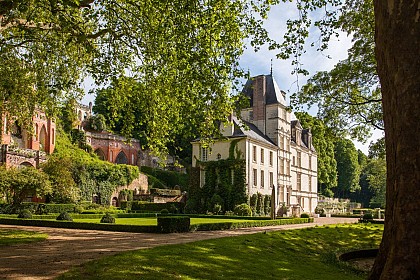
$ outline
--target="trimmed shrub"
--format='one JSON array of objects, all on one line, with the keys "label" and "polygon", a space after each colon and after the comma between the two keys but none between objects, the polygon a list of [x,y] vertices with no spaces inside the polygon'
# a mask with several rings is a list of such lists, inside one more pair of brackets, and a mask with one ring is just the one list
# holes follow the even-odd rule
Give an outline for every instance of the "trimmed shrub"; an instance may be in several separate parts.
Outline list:
[{"label": "trimmed shrub", "polygon": [[234,212],[232,211],[226,211],[225,214],[225,216],[234,216]]},{"label": "trimmed shrub", "polygon": [[171,205],[173,205],[177,208],[179,209],[183,209],[183,204],[178,202],[158,203],[152,203],[137,201],[133,201],[132,203],[131,210],[140,210],[146,212],[159,212],[163,209],[170,209]]},{"label": "trimmed shrub", "polygon": [[36,212],[34,213],[39,214],[59,213],[66,212],[75,212],[76,205],[74,204],[53,204],[45,203],[47,204],[41,203],[37,205]]},{"label": "trimmed shrub", "polygon": [[199,208],[197,200],[193,198],[189,198],[186,203],[184,210],[184,213],[189,214],[197,214],[198,212],[198,208]]},{"label": "trimmed shrub", "polygon": [[73,221],[73,220],[69,213],[65,212],[61,212],[57,217],[56,220],[65,221]]},{"label": "trimmed shrub", "polygon": [[19,212],[21,213],[18,214],[18,218],[29,219],[33,218],[32,217],[32,213],[27,209],[25,209]]},{"label": "trimmed shrub", "polygon": [[114,224],[115,222],[115,218],[109,213],[107,213],[103,216],[102,217],[100,221],[100,223],[109,223]]},{"label": "trimmed shrub", "polygon": [[170,205],[169,212],[173,214],[178,214],[178,209],[175,205],[171,204],[173,205]]},{"label": "trimmed shrub", "polygon": [[167,209],[163,209],[159,212],[162,214],[169,214],[169,211]]},{"label": "trimmed shrub", "polygon": [[367,213],[363,215],[363,220],[373,220],[373,216],[372,213]]},{"label": "trimmed shrub", "polygon": [[300,216],[300,218],[309,218],[310,217],[308,213],[302,213]]},{"label": "trimmed shrub", "polygon": [[235,206],[234,211],[235,215],[242,216],[250,216],[252,215],[252,211],[250,206],[248,204],[245,203]]},{"label": "trimmed shrub", "polygon": [[190,218],[187,216],[167,216],[163,217],[159,216],[157,219],[157,222],[158,232],[165,233],[183,232],[187,232],[190,231]]}]

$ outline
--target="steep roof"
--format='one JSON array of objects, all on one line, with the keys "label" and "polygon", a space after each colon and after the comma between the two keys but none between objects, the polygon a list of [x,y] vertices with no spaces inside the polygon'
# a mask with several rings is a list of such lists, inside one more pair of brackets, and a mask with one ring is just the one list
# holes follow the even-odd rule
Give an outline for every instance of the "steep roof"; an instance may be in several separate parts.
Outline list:
[{"label": "steep roof", "polygon": [[275,143],[272,142],[270,138],[265,135],[253,124],[239,119],[235,116],[232,116],[232,121],[234,124],[234,132],[232,136],[230,137],[248,137],[255,140],[262,142],[266,144],[276,146]]},{"label": "steep roof", "polygon": [[[281,104],[285,106],[286,106],[285,96],[285,92],[281,91],[277,83],[274,78],[270,75],[261,75],[261,76],[265,76],[266,88],[266,103],[267,105],[274,104]],[[243,90],[243,93],[250,98],[251,102],[250,106],[252,107],[253,105],[253,82],[256,77],[252,77],[254,78],[249,79],[246,83]]]}]

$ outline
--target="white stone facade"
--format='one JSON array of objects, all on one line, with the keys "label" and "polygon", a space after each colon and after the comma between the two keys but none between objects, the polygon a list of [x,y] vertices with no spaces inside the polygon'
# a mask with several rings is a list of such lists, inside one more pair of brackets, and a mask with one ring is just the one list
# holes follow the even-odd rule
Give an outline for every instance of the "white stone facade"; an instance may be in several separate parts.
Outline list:
[{"label": "white stone facade", "polygon": [[[275,203],[278,211],[284,205],[288,211],[286,215],[298,215],[303,212],[313,213],[317,203],[317,154],[312,145],[312,137],[309,129],[303,129],[293,113],[287,110],[284,93],[279,88],[271,75],[262,75],[249,80],[243,92],[250,98],[250,107],[242,110],[241,117],[242,121],[234,116],[231,117],[229,124],[221,126],[221,132],[227,139],[216,141],[205,149],[198,140],[193,142],[193,168],[197,164],[195,159],[202,161],[209,161],[228,158],[230,142],[235,139],[240,139],[236,147],[246,161],[246,181],[248,195],[258,193],[271,195],[273,186],[275,190]],[[204,185],[205,170],[201,170],[200,185]]]}]

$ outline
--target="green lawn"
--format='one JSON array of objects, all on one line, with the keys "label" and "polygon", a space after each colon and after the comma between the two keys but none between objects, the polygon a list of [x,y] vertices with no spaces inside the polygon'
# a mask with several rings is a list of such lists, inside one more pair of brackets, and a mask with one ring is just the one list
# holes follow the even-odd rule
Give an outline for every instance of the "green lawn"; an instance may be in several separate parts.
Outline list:
[{"label": "green lawn", "polygon": [[273,232],[201,241],[187,244],[162,246],[146,250],[132,251],[90,262],[63,275],[58,279],[233,279],[316,279],[329,280],[363,279],[367,276],[354,271],[344,264],[336,260],[336,253],[356,249],[378,247],[382,235],[383,225],[356,224],[309,228],[305,229]]},{"label": "green lawn", "polygon": [[[157,225],[157,219],[152,217],[150,218],[116,218],[116,224],[136,225],[155,226]],[[219,223],[232,222],[234,223],[250,221],[251,220],[231,219],[227,219],[207,218],[191,218],[190,221],[192,225],[196,224],[215,223]],[[100,219],[74,219],[74,223],[75,222],[100,223]]]},{"label": "green lawn", "polygon": [[47,234],[40,233],[29,231],[16,230],[0,229],[0,246],[15,245],[13,244],[27,243],[41,241],[45,240],[48,236]]}]

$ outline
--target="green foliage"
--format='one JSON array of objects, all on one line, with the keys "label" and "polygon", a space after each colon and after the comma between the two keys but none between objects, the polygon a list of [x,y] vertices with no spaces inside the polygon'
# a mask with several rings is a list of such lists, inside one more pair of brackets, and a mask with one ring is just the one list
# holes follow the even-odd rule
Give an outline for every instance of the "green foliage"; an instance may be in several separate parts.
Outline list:
[{"label": "green foliage", "polygon": [[263,202],[264,206],[264,215],[268,215],[270,214],[271,206],[271,196],[269,195],[265,195],[264,198]]},{"label": "green foliage", "polygon": [[186,232],[190,231],[190,218],[186,216],[169,216],[161,217],[163,216],[158,216],[157,221],[158,232],[165,233],[182,232]]},{"label": "green foliage", "polygon": [[[319,72],[314,75],[300,91],[292,96],[291,101],[292,105],[317,105],[319,118],[340,137],[349,136],[363,142],[367,140],[365,135],[369,135],[371,128],[383,129],[381,95],[378,75],[376,71],[376,62],[374,50],[374,23],[373,0],[366,1],[306,1],[297,5],[301,15],[297,20],[289,21],[288,28],[283,45],[283,57],[294,56],[295,60],[296,72],[302,72],[301,64],[297,61],[302,53],[305,40],[310,34],[311,24],[320,29],[320,42],[312,42],[312,46],[317,45],[319,50],[327,49],[331,36],[338,36],[339,30],[351,35],[353,44],[348,51],[348,57],[336,64],[332,70]],[[294,48],[296,41],[299,41],[299,48]]]},{"label": "green foliage", "polygon": [[335,158],[337,162],[338,183],[335,192],[336,197],[343,198],[348,198],[350,194],[360,189],[359,181],[360,173],[360,167],[358,161],[358,153],[354,145],[351,140],[345,139],[337,139],[335,143]]},{"label": "green foliage", "polygon": [[159,212],[163,209],[170,209],[172,204],[173,205],[179,209],[183,209],[183,205],[182,204],[178,202],[158,203],[150,203],[138,201],[133,201],[132,203],[131,210],[138,210],[146,212]]},{"label": "green foliage", "polygon": [[364,214],[362,218],[364,220],[373,220],[373,214],[369,212],[369,213]]},{"label": "green foliage", "polygon": [[332,197],[333,195],[332,189],[337,186],[337,163],[334,154],[334,138],[332,135],[331,130],[326,127],[323,121],[317,118],[311,116],[307,113],[303,112],[297,112],[296,115],[303,127],[307,127],[311,128],[312,138],[312,143],[317,153],[317,160],[318,192],[327,197]]},{"label": "green foliage", "polygon": [[61,228],[80,229],[95,230],[114,231],[119,232],[132,232],[153,233],[157,233],[157,226],[150,226],[134,225],[97,223],[75,222],[71,222],[71,223],[64,221],[24,219],[12,219],[0,218],[0,223],[3,224],[15,225],[32,226],[46,227]]},{"label": "green foliage", "polygon": [[18,215],[18,218],[29,219],[33,218],[32,217],[32,212],[27,209],[22,210]]},{"label": "green foliage", "polygon": [[310,218],[309,214],[307,213],[302,213],[300,216],[300,218]]},{"label": "green foliage", "polygon": [[102,217],[100,221],[100,223],[106,223],[115,224],[115,218],[109,213],[107,213],[103,216]]},{"label": "green foliage", "polygon": [[73,219],[68,212],[62,212],[57,216],[56,220],[61,221],[73,221]]},{"label": "green foliage", "polygon": [[214,210],[212,210],[215,215],[218,215],[221,211],[222,213],[222,206],[219,204],[214,204],[213,209]]},{"label": "green foliage", "polygon": [[58,162],[63,161],[67,170],[72,173],[72,178],[80,192],[80,199],[86,201],[91,201],[93,196],[96,195],[101,204],[109,204],[110,196],[118,186],[127,185],[139,176],[139,172],[138,167],[123,164],[117,165],[98,159],[96,155],[84,151],[73,145],[66,134],[62,132],[57,134],[55,153],[49,158],[54,162]]},{"label": "green foliage", "polygon": [[79,200],[80,196],[80,190],[77,186],[73,178],[75,170],[74,169],[74,164],[70,157],[61,157],[56,155],[49,157],[48,161],[44,164],[42,166],[43,171],[48,175],[49,179],[54,187],[53,188],[52,192],[49,196],[50,201],[56,203],[73,203]]},{"label": "green foliage", "polygon": [[52,192],[51,184],[49,180],[47,175],[41,170],[36,169],[32,167],[28,167],[19,169],[15,168],[11,168],[7,169],[2,165],[0,168],[0,193],[5,194],[7,202],[13,204],[13,207],[19,207],[23,201],[25,199],[29,196],[34,196],[41,197],[48,194]]},{"label": "green foliage", "polygon": [[234,215],[243,216],[252,216],[252,210],[250,206],[246,203],[243,203],[239,205],[236,205],[233,211],[236,214]]},{"label": "green foliage", "polygon": [[105,117],[101,114],[96,114],[92,116],[90,116],[87,120],[87,129],[89,129],[95,131],[101,132],[107,129],[106,125],[106,121]]},{"label": "green foliage", "polygon": [[38,214],[48,214],[53,213],[72,212],[76,212],[77,208],[77,204],[64,204],[44,203],[40,203],[38,204],[34,203],[34,207],[36,208],[35,213]]},{"label": "green foliage", "polygon": [[149,186],[156,188],[173,188],[179,185],[183,191],[188,185],[188,176],[189,175],[173,171],[168,171],[157,168],[153,168],[145,166],[142,166],[140,169],[141,172],[147,174],[150,179]]},{"label": "green foliage", "polygon": [[257,215],[264,215],[264,204],[263,195],[261,193],[257,193],[257,197],[256,212]]},{"label": "green foliage", "polygon": [[212,199],[214,195],[218,195],[218,201],[217,203],[221,205],[224,211],[232,211],[236,205],[246,202],[245,175],[245,160],[241,159],[228,159],[224,160],[201,162],[200,164],[204,166],[206,173],[205,184],[202,189],[200,195],[201,195],[200,199],[207,210],[212,211],[213,209]]},{"label": "green foliage", "polygon": [[165,208],[161,210],[160,213],[161,214],[165,215],[170,213],[168,209]]},{"label": "green foliage", "polygon": [[184,209],[184,213],[189,214],[196,214],[200,211],[197,210],[199,206],[199,205],[197,200],[193,198],[188,198]]},{"label": "green foliage", "polygon": [[258,196],[257,194],[253,194],[250,198],[250,204],[249,202],[252,212],[253,213],[257,213],[257,208]]}]

